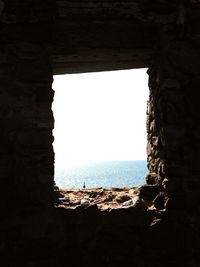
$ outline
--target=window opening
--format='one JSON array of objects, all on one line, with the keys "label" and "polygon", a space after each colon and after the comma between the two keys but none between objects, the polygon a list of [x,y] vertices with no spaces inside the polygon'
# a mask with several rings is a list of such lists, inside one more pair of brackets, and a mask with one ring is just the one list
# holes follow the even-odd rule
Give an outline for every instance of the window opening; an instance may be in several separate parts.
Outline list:
[{"label": "window opening", "polygon": [[55,139],[54,143],[55,159],[55,182],[61,188],[76,188],[74,189],[104,187],[102,188],[118,187],[139,186],[145,183],[145,177],[147,173],[146,150],[146,107],[149,93],[146,69],[138,69],[134,70],[130,70],[77,74],[58,75],[54,76],[53,89],[56,91],[52,108],[54,113],[55,123],[55,127],[53,133]]}]

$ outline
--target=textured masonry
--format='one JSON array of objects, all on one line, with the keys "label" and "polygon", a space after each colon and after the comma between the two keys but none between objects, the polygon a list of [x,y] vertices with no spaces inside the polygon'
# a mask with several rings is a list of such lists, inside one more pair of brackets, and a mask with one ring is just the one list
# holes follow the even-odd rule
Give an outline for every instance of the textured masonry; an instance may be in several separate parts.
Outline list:
[{"label": "textured masonry", "polygon": [[[192,266],[196,267],[200,265],[199,251],[200,221],[199,195],[200,182],[199,178],[200,168],[200,114],[199,95],[200,73],[200,34],[199,30],[200,14],[200,1],[150,1],[100,1],[96,0],[84,1],[24,0],[18,1],[0,1],[0,171],[0,204],[1,210],[0,251],[2,266],[42,267],[47,266],[55,266],[62,267],[69,263],[73,266],[115,266],[119,265],[144,267]],[[150,94],[147,111],[147,125],[148,139],[147,152],[149,173],[146,184],[140,190],[140,199],[133,208],[113,210],[109,212],[99,211],[96,206],[80,207],[74,210],[68,210],[61,206],[57,207],[59,191],[54,190],[54,154],[52,146],[53,139],[52,132],[54,122],[51,107],[53,99],[52,80],[53,74],[132,68],[148,67]]]}]

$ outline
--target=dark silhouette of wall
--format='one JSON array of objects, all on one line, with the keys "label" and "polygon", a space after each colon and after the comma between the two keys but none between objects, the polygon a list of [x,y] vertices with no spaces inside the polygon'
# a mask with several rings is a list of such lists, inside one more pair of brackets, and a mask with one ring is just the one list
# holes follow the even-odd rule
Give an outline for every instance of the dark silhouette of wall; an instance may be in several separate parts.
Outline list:
[{"label": "dark silhouette of wall", "polygon": [[[2,266],[61,266],[114,266],[119,265],[145,267],[175,266],[175,265],[199,267],[199,238],[200,234],[199,223],[200,214],[199,203],[200,144],[199,135],[200,110],[198,89],[200,80],[200,34],[199,30],[200,14],[200,2],[192,0],[184,1],[141,0],[137,1],[82,1],[26,0],[16,1],[0,1],[0,123],[1,127],[0,134],[0,203],[1,211],[0,250]],[[59,191],[54,185],[54,154],[52,146],[53,115],[51,109],[53,99],[52,80],[53,74],[135,68],[148,67],[150,95],[147,113],[147,124],[148,140],[147,151],[149,174],[147,178],[147,184],[140,188],[140,198],[132,208],[107,211],[99,211],[96,206],[85,207],[81,206],[74,210],[66,209],[59,200]]]}]

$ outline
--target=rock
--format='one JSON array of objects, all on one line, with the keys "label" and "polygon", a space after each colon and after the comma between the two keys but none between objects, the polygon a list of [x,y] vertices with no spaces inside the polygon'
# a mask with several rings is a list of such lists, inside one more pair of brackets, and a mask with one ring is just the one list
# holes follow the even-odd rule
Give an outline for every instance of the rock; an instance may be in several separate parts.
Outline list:
[{"label": "rock", "polygon": [[161,210],[165,208],[165,200],[163,196],[159,195],[157,195],[153,202],[154,206],[158,209]]},{"label": "rock", "polygon": [[98,191],[98,195],[100,195],[100,196],[104,195],[105,192],[104,189],[102,189]]},{"label": "rock", "polygon": [[67,205],[69,204],[69,199],[66,199],[62,201],[62,204]]},{"label": "rock", "polygon": [[96,198],[93,203],[96,204],[102,203],[106,201],[104,200],[107,198],[103,197],[99,197],[101,198]]},{"label": "rock", "polygon": [[135,197],[133,200],[133,205],[134,207],[139,209],[141,211],[146,212],[147,210],[147,205],[145,201],[138,197]]},{"label": "rock", "polygon": [[80,205],[81,204],[81,200],[79,199],[77,199],[73,201],[69,204],[77,205]]},{"label": "rock", "polygon": [[98,192],[96,191],[91,191],[89,194],[90,199],[91,198],[95,198],[98,194]]},{"label": "rock", "polygon": [[122,203],[131,199],[131,197],[130,196],[126,194],[121,194],[123,195],[119,195],[115,198],[116,202],[121,203]]},{"label": "rock", "polygon": [[137,189],[133,189],[133,188],[129,190],[129,194],[131,195],[135,195],[139,192],[138,191]]},{"label": "rock", "polygon": [[118,192],[120,192],[124,190],[123,188],[113,187],[112,190]]},{"label": "rock", "polygon": [[81,199],[80,204],[84,206],[86,206],[90,205],[90,201],[87,199],[83,199],[85,198]]},{"label": "rock", "polygon": [[129,207],[133,205],[133,200],[131,199],[127,201],[126,201],[121,205],[124,207]]},{"label": "rock", "polygon": [[148,174],[146,177],[146,181],[148,185],[155,185],[157,182],[158,176],[157,178],[158,175],[154,173],[150,173],[152,174]]},{"label": "rock", "polygon": [[113,197],[111,192],[105,199],[104,202],[109,202],[113,201]]},{"label": "rock", "polygon": [[140,188],[140,192],[139,194],[141,198],[147,201],[153,201],[153,200],[159,193],[159,187],[154,185],[145,185]]}]

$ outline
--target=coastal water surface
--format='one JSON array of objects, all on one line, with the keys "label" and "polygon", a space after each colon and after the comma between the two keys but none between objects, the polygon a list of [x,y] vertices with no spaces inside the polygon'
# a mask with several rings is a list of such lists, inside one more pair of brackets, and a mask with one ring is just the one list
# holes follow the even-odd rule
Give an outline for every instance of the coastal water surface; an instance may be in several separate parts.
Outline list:
[{"label": "coastal water surface", "polygon": [[103,188],[114,187],[139,186],[143,185],[145,182],[145,178],[147,174],[147,162],[144,160],[131,160],[129,161],[116,161],[100,162],[82,165],[75,167],[68,167],[57,169],[55,171],[55,180],[57,185],[61,188],[72,188],[81,189],[85,183],[86,188],[103,187]]}]

